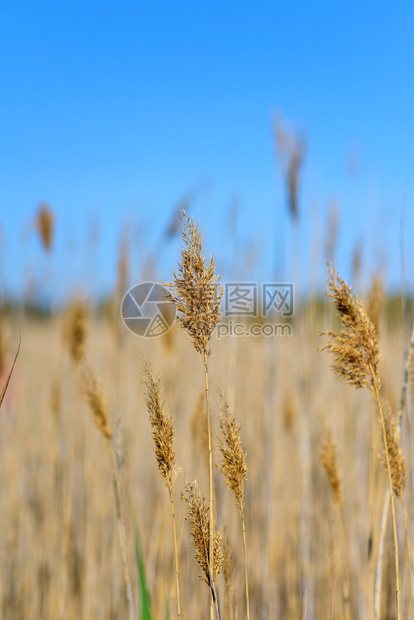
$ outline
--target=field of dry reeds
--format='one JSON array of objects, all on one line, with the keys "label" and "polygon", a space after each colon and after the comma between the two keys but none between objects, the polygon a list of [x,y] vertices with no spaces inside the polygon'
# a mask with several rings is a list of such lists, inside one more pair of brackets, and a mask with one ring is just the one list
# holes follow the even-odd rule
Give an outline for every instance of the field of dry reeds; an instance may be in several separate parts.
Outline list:
[{"label": "field of dry reeds", "polygon": [[[181,318],[167,335],[154,339],[137,338],[125,329],[119,315],[119,294],[113,312],[96,312],[85,299],[41,317],[23,309],[1,314],[0,341],[2,388],[10,370],[21,334],[20,352],[0,410],[0,617],[10,620],[114,620],[132,618],[333,620],[413,618],[413,410],[414,400],[410,342],[411,317],[389,309],[377,283],[369,295],[362,291],[360,300],[334,270],[326,273],[326,288],[333,299],[298,301],[290,336],[216,338],[215,328],[220,318],[220,287],[214,263],[202,257],[209,252],[195,223],[183,216],[183,247],[176,264],[171,266],[170,296]],[[46,244],[50,241],[50,225],[44,212],[38,223]]]}]

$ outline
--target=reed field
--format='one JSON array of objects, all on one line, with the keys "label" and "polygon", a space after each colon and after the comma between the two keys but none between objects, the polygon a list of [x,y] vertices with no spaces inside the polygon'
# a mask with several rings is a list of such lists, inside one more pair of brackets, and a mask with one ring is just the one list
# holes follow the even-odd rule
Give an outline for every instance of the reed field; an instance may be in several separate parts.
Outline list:
[{"label": "reed field", "polygon": [[[203,238],[203,223],[181,215],[182,247],[172,268],[168,291],[179,318],[168,333],[158,338],[137,338],[124,327],[118,309],[127,286],[121,269],[116,294],[104,312],[86,298],[41,315],[20,307],[12,312],[5,307],[0,317],[1,388],[6,383],[21,336],[20,350],[0,411],[0,616],[6,620],[120,620],[133,618],[331,620],[404,620],[414,617],[413,548],[413,442],[414,368],[411,338],[412,316],[400,300],[392,308],[377,280],[370,292],[349,286],[330,266],[324,275],[328,296],[296,300],[295,315],[288,321],[290,335],[217,338],[217,326],[221,320],[221,281]],[[46,252],[51,241],[51,223],[44,212],[38,220]]]}]

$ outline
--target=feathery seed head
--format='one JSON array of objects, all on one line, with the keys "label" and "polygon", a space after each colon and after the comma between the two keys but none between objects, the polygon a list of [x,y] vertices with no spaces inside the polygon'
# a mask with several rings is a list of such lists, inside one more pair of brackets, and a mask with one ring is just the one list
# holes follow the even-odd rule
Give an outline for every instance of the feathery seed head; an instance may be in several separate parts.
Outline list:
[{"label": "feathery seed head", "polygon": [[220,531],[213,534],[213,580],[211,580],[209,565],[209,538],[210,532],[209,511],[204,497],[199,490],[198,485],[196,481],[190,482],[185,482],[185,491],[181,496],[187,507],[187,514],[186,519],[189,523],[195,558],[203,571],[204,575],[199,577],[212,588],[214,584],[214,580],[218,577],[222,569],[223,559],[221,544],[222,535]]},{"label": "feathery seed head", "polygon": [[186,330],[196,351],[206,358],[210,355],[209,344],[213,330],[220,319],[220,307],[223,289],[219,283],[220,277],[215,274],[215,263],[211,256],[208,265],[202,253],[202,238],[198,225],[182,210],[182,239],[181,262],[177,273],[173,272],[173,282],[164,284],[168,288],[167,295],[168,299],[175,305],[180,325]]},{"label": "feathery seed head", "polygon": [[[393,415],[389,403],[385,402],[383,407],[384,411],[384,421],[385,431],[391,474],[393,489],[397,497],[402,497],[406,484],[406,466],[404,457],[400,445],[400,428],[396,419]],[[386,457],[382,455],[381,460],[384,466],[387,467],[386,462]],[[384,453],[385,453],[383,434],[381,434],[382,438]]]},{"label": "feathery seed head", "polygon": [[218,394],[219,422],[222,435],[219,439],[219,447],[221,459],[221,463],[218,467],[225,477],[226,483],[233,493],[236,503],[242,517],[243,516],[244,502],[244,487],[247,476],[247,464],[246,453],[240,437],[240,427],[237,423],[234,415],[231,411],[228,403],[223,393],[219,389]]},{"label": "feathery seed head", "polygon": [[154,450],[157,461],[158,468],[165,481],[166,486],[171,490],[172,484],[172,471],[175,461],[175,455],[173,447],[174,437],[174,422],[172,418],[171,413],[164,410],[164,404],[162,400],[160,382],[159,378],[154,378],[150,364],[144,359],[144,368],[143,381],[146,387],[146,392],[145,396],[154,443]]},{"label": "feathery seed head", "polygon": [[88,328],[88,324],[89,308],[87,303],[79,299],[75,299],[67,309],[64,321],[64,335],[69,347],[71,357],[74,364],[78,364],[84,355],[85,341]]},{"label": "feathery seed head", "polygon": [[46,204],[42,204],[39,209],[37,214],[36,221],[36,227],[39,233],[43,246],[47,252],[51,250],[52,245],[53,237],[53,230],[54,216],[52,212]]},{"label": "feathery seed head", "polygon": [[319,452],[319,457],[322,465],[326,471],[333,496],[334,502],[340,509],[342,505],[341,483],[338,466],[336,445],[332,437],[331,432],[327,430],[324,434]]},{"label": "feathery seed head", "polygon": [[86,398],[92,413],[96,425],[108,440],[112,438],[112,431],[108,423],[106,403],[101,389],[100,384],[91,367],[85,360],[82,365],[81,378],[81,391]]},{"label": "feathery seed head", "polygon": [[351,294],[351,289],[345,281],[339,277],[335,269],[329,269],[329,276],[328,280],[330,292],[325,293],[328,297],[332,298],[338,311],[343,326],[348,330],[339,332],[327,331],[322,333],[331,339],[317,350],[326,350],[334,354],[335,361],[334,370],[340,375],[345,377],[347,381],[358,388],[365,387],[373,390],[374,377],[378,379],[379,348],[376,330],[365,309],[361,300]]}]

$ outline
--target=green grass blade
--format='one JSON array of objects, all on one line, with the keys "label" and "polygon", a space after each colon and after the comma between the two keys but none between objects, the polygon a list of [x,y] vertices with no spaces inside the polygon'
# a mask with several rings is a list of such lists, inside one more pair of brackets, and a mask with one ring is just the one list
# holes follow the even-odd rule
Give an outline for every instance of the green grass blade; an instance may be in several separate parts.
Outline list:
[{"label": "green grass blade", "polygon": [[146,580],[144,562],[140,539],[137,523],[134,517],[135,550],[139,580],[139,584],[141,604],[141,620],[152,620],[151,602],[148,587]]},{"label": "green grass blade", "polygon": [[0,395],[0,406],[1,408],[8,386],[11,378],[15,365],[20,349],[21,339],[21,335],[20,335],[18,348],[16,352],[12,367],[7,378]]},{"label": "green grass blade", "polygon": [[170,616],[169,603],[167,595],[165,597],[165,620],[170,620]]}]

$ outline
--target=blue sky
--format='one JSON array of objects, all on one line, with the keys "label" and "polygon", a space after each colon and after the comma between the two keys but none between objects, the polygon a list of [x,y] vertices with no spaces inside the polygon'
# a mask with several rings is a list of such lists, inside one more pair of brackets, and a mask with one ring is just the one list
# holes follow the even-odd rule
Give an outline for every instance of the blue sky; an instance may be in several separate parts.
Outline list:
[{"label": "blue sky", "polygon": [[[168,279],[179,255],[179,239],[174,239],[160,249],[164,231],[177,204],[188,193],[193,194],[192,213],[203,229],[206,250],[212,253],[224,278],[234,277],[230,217],[231,204],[238,203],[238,273],[243,278],[265,281],[278,277],[300,280],[302,288],[323,286],[325,239],[329,208],[334,200],[340,209],[336,266],[349,279],[355,246],[361,245],[365,283],[376,269],[385,269],[387,286],[400,289],[400,223],[403,210],[407,287],[414,289],[413,265],[414,63],[414,4],[407,2],[334,3],[330,2],[232,2],[222,3],[111,1],[68,2],[4,0],[0,5],[0,275],[3,288],[18,295],[33,279],[39,288],[48,277],[57,297],[81,285],[93,294],[110,290],[114,283],[121,235],[128,236],[131,253],[131,283],[139,279],[149,256],[155,257],[158,279]],[[300,224],[294,231],[289,218],[281,170],[276,161],[272,122],[277,112],[291,130],[306,133],[308,149],[300,190]],[[41,201],[46,201],[56,214],[56,237],[51,258],[45,258],[31,223]],[[357,163],[350,172],[349,160]]]}]

